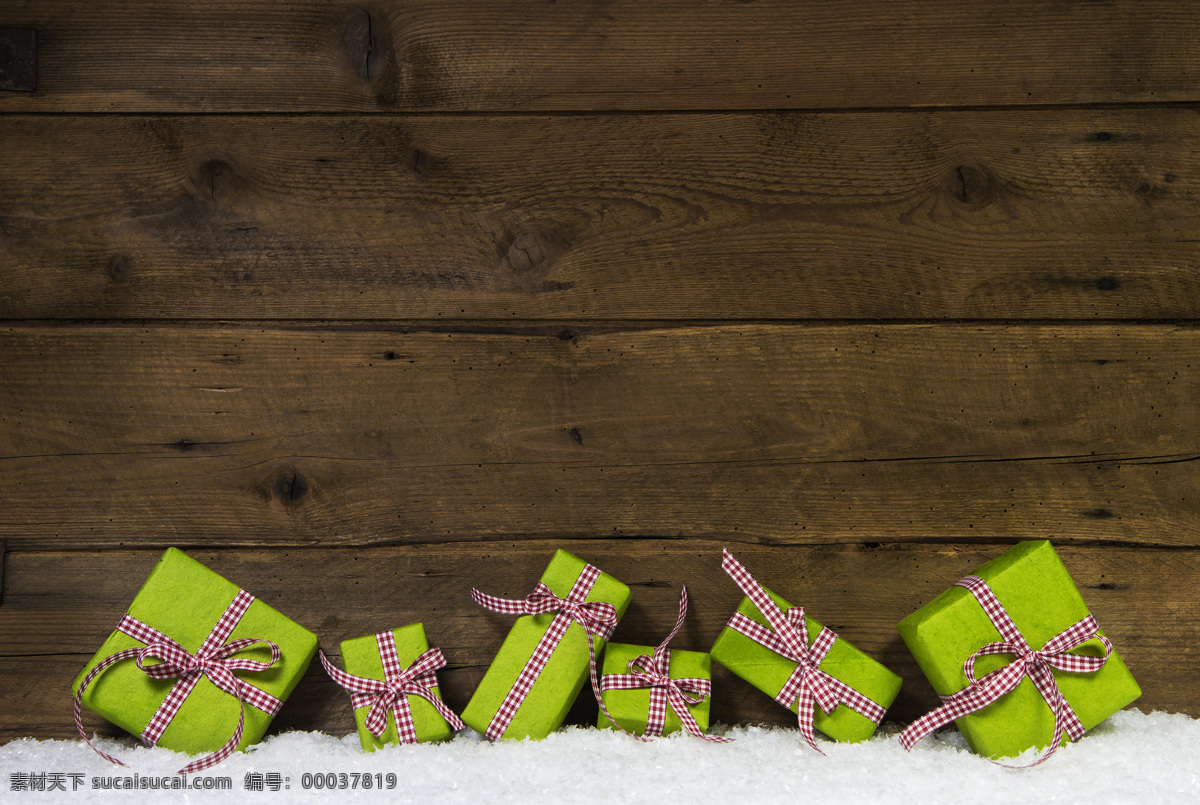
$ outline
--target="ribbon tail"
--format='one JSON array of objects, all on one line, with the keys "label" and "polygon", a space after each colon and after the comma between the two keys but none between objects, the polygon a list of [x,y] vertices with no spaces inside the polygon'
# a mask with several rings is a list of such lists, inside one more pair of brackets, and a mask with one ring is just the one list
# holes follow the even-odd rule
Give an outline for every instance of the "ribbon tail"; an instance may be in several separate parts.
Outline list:
[{"label": "ribbon tail", "polygon": [[792,653],[800,657],[807,657],[808,647],[806,636],[802,639],[798,633],[795,626],[746,568],[737,561],[726,548],[722,557],[722,568],[747,597],[752,601],[766,619],[771,629],[788,645]]},{"label": "ribbon tail", "polygon": [[74,698],[73,709],[74,718],[78,733],[87,745],[99,755],[114,764],[127,767],[129,766],[117,758],[102,751],[93,744],[87,736],[82,723],[82,698],[86,689],[104,670],[120,661],[137,657],[141,649],[131,648],[116,653],[106,658],[95,666],[82,681]]},{"label": "ribbon tail", "polygon": [[239,690],[237,698],[239,705],[239,717],[237,726],[232,736],[222,748],[211,754],[202,757],[191,762],[177,772],[179,774],[189,774],[215,766],[230,756],[237,748],[241,741],[244,729],[245,704]]},{"label": "ribbon tail", "polygon": [[819,748],[816,741],[813,724],[815,713],[815,697],[809,685],[803,685],[797,698],[797,719],[799,728],[808,745],[822,755],[826,754]]},{"label": "ribbon tail", "polygon": [[1067,725],[1071,718],[1078,724],[1077,717],[1057,686],[1049,669],[1043,668],[1029,675],[1050,708],[1054,716],[1054,732],[1050,743],[1033,762],[1019,766],[1015,765],[1003,764],[1006,768],[1030,768],[1044,763],[1056,752],[1068,730]]},{"label": "ribbon tail", "polygon": [[1050,758],[1061,744],[1064,736],[1065,729],[1066,713],[1074,714],[1069,705],[1056,686],[1055,689],[1057,701],[1054,707],[1055,721],[1055,731],[1050,745],[1036,761],[1030,765],[1034,766],[1038,765]]},{"label": "ribbon tail", "polygon": [[479,606],[485,609],[502,614],[517,614],[521,610],[523,602],[510,599],[504,599],[484,593],[477,589],[473,588],[470,593],[473,601]]},{"label": "ribbon tail", "polygon": [[370,709],[364,721],[364,725],[373,736],[380,737],[386,729],[388,708],[390,703],[385,682],[356,676],[334,666],[322,650],[317,652],[323,667],[332,680],[351,695],[352,707],[356,709],[369,704]]},{"label": "ribbon tail", "polygon": [[643,742],[649,742],[653,739],[632,732],[621,726],[609,711],[604,702],[601,691],[601,687],[597,673],[597,664],[594,640],[591,630],[583,626],[587,640],[589,651],[589,667],[590,681],[595,699],[600,709],[613,725],[619,730]]},{"label": "ribbon tail", "polygon": [[451,728],[456,731],[464,729],[465,725],[460,718],[443,700],[429,692],[428,696],[425,692],[419,691],[416,694],[421,696],[431,703]]},{"label": "ribbon tail", "polygon": [[937,729],[961,717],[983,709],[1014,689],[1024,676],[1024,671],[1011,665],[993,672],[977,682],[950,696],[944,697],[942,705],[923,716],[900,733],[899,742],[906,751],[910,751],[917,742]]},{"label": "ribbon tail", "polygon": [[688,606],[688,596],[685,584],[681,588],[680,600],[677,620],[674,627],[664,640],[659,644],[653,654],[657,656],[666,651],[669,644],[674,638],[681,628],[685,620]]},{"label": "ribbon tail", "polygon": [[390,696],[386,694],[378,694],[372,699],[370,708],[364,722],[369,732],[377,738],[381,737],[386,730],[388,722],[388,714],[392,707],[393,702]]},{"label": "ribbon tail", "polygon": [[898,740],[905,751],[910,751],[916,743],[939,728],[954,720],[961,713],[952,703],[946,703],[931,711],[912,723],[900,733]]},{"label": "ribbon tail", "polygon": [[820,689],[812,690],[813,697],[815,702],[814,715],[817,707],[827,716],[839,705],[839,699],[836,693],[828,686],[824,686]]},{"label": "ribbon tail", "polygon": [[686,699],[678,690],[672,688],[668,698],[671,707],[682,724],[684,731],[693,736],[712,743],[731,743],[733,739],[721,736],[707,735],[699,726],[691,712]]}]

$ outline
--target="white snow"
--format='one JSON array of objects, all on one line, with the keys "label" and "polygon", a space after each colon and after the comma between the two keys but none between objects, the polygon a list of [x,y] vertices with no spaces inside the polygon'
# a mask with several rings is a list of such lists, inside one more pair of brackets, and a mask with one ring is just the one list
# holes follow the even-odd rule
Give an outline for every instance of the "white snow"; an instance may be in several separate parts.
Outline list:
[{"label": "white snow", "polygon": [[[14,740],[0,747],[0,800],[7,802],[109,802],[144,801],[216,803],[335,802],[348,801],[470,803],[518,802],[569,803],[602,802],[675,804],[706,803],[890,802],[1039,803],[1200,802],[1200,721],[1183,715],[1122,711],[1036,768],[1012,772],[970,753],[954,730],[926,739],[909,754],[899,748],[892,728],[857,746],[822,742],[823,757],[806,746],[795,729],[734,728],[726,732],[737,741],[721,746],[678,735],[646,745],[616,732],[571,727],[540,742],[490,744],[468,734],[443,744],[393,747],[371,754],[361,752],[356,735],[338,738],[318,733],[294,732],[271,737],[258,747],[193,777],[229,777],[232,791],[93,791],[92,779],[171,774],[187,761],[182,755],[102,738],[100,745],[131,763],[129,770],[106,763],[80,741]],[[395,774],[395,789],[358,788],[334,791],[303,788],[304,774],[345,774],[348,786],[355,775]],[[68,790],[51,793],[13,791],[27,774],[58,774]],[[246,790],[247,775],[279,775],[279,792]],[[72,772],[80,787],[72,792]]]}]

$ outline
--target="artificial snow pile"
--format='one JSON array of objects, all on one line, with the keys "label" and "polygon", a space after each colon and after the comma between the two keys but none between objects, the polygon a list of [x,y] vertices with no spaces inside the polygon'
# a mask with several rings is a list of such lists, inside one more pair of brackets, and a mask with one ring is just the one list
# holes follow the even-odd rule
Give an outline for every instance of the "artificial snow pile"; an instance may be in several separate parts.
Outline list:
[{"label": "artificial snow pile", "polygon": [[[230,779],[230,791],[124,791],[92,789],[109,778],[170,776],[187,761],[183,755],[101,739],[97,745],[131,763],[129,770],[106,763],[80,741],[16,740],[0,747],[0,798],[7,802],[89,802],[144,801],[213,803],[346,802],[530,803],[658,803],[937,802],[1002,803],[1023,802],[1200,802],[1200,721],[1186,716],[1122,711],[1088,733],[1080,742],[1063,747],[1045,765],[1017,771],[1004,769],[970,753],[954,730],[926,739],[909,754],[898,747],[894,728],[858,745],[823,742],[824,758],[809,749],[795,729],[734,728],[725,733],[736,741],[720,746],[679,734],[647,745],[615,732],[570,727],[539,742],[488,743],[466,734],[439,745],[394,746],[364,755],[356,735],[337,738],[318,733],[294,732],[271,737],[258,747],[191,778],[221,777]],[[42,786],[38,773],[61,784],[68,790],[40,793],[25,788]],[[370,775],[373,788],[363,789],[364,775]],[[386,788],[391,773],[396,787]]]}]

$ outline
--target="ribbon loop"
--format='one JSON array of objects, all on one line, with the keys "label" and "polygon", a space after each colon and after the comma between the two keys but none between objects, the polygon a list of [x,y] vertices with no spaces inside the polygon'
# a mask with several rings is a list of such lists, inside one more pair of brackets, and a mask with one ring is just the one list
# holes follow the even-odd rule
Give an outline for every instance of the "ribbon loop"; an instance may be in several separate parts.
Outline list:
[{"label": "ribbon loop", "polygon": [[[173,643],[153,643],[140,650],[136,658],[136,666],[149,677],[157,679],[175,678],[198,668],[197,659],[177,644]],[[148,664],[146,660],[158,660],[152,664]]]},{"label": "ribbon loop", "polygon": [[579,596],[573,588],[566,598],[560,598],[543,582],[539,581],[532,592],[523,599],[505,599],[483,593],[475,589],[471,591],[472,598],[479,606],[501,614],[534,615],[562,612],[571,620],[576,621],[588,631],[605,640],[609,639],[618,622],[616,607],[606,602],[588,602],[583,600],[587,593]]},{"label": "ribbon loop", "polygon": [[648,685],[653,684],[659,684],[664,674],[662,669],[657,665],[658,652],[656,651],[653,656],[643,654],[629,661],[628,666],[630,673],[645,679]]},{"label": "ribbon loop", "polygon": [[[233,735],[219,750],[189,763],[178,773],[185,774],[215,766],[235,751],[243,734],[246,703],[274,717],[282,703],[276,697],[237,677],[232,671],[260,672],[267,670],[280,661],[282,655],[277,645],[270,640],[249,638],[227,641],[255,598],[240,589],[194,655],[173,639],[128,614],[123,617],[117,630],[146,644],[143,648],[131,648],[114,653],[97,664],[82,681],[74,698],[74,717],[79,734],[92,749],[110,762],[123,766],[128,765],[92,745],[83,728],[81,708],[84,691],[107,668],[126,659],[134,659],[138,668],[149,677],[155,679],[177,679],[142,732],[142,739],[151,746],[155,745],[201,678],[206,676],[214,686],[237,699],[239,706],[239,719]],[[237,653],[260,643],[270,647],[271,657],[269,662],[234,657]]]},{"label": "ribbon loop", "polygon": [[[926,735],[958,718],[981,710],[1015,689],[1024,677],[1030,679],[1054,715],[1054,734],[1050,743],[1036,760],[1024,766],[1005,766],[1009,768],[1025,768],[1038,765],[1051,758],[1065,735],[1077,741],[1085,732],[1082,724],[1056,684],[1051,668],[1073,673],[1093,673],[1105,665],[1113,650],[1111,642],[1099,633],[1098,624],[1090,614],[1053,637],[1039,650],[1032,649],[986,581],[974,576],[967,576],[955,584],[970,591],[1003,639],[983,646],[967,658],[963,666],[968,685],[956,693],[941,697],[943,705],[928,713],[903,731],[899,739],[903,749],[909,750]],[[979,678],[975,676],[974,667],[977,657],[998,654],[1013,655],[1014,661]],[[1099,639],[1104,656],[1068,653],[1094,638]]]},{"label": "ribbon loop", "polygon": [[796,664],[796,668],[776,696],[776,700],[787,708],[796,703],[798,725],[808,745],[824,755],[816,742],[813,724],[816,706],[828,715],[841,703],[879,724],[886,712],[884,708],[848,685],[818,668],[837,638],[835,633],[824,627],[810,646],[804,608],[791,608],[785,613],[746,569],[725,549],[721,566],[768,622],[767,627],[737,612],[726,625],[773,652]]}]

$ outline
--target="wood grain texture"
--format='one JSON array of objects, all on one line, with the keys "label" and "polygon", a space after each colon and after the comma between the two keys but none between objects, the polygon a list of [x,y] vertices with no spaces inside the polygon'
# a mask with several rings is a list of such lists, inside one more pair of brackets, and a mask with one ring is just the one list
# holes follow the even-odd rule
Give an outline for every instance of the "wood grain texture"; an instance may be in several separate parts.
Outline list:
[{"label": "wood grain texture", "polygon": [[[465,705],[512,621],[476,608],[470,601],[470,587],[517,598],[529,591],[560,541],[538,540],[484,546],[471,544],[336,550],[317,549],[193,551],[191,555],[315,632],[325,650],[336,655],[339,641],[419,621],[448,658],[449,668],[441,674],[444,697],[458,710]],[[16,552],[10,556],[9,595],[0,613],[0,710],[6,713],[0,736],[69,737],[72,733],[69,682],[116,623],[159,556],[155,551],[107,551],[99,553]],[[889,719],[907,722],[937,702],[895,629],[895,623],[1004,549],[1005,545],[781,547],[739,545],[735,553],[758,579],[903,676],[904,686]],[[1058,549],[1090,608],[1144,689],[1138,707],[1200,714],[1200,696],[1187,658],[1200,634],[1200,551],[1068,546]],[[741,595],[720,569],[720,545],[694,540],[587,540],[569,545],[571,550],[632,586],[634,599],[613,640],[643,645],[654,645],[674,626],[680,585],[687,583],[691,605],[687,622],[673,646],[707,651]],[[276,728],[320,729],[340,734],[354,731],[346,698],[317,666],[283,710]],[[713,718],[724,723],[794,724],[772,700],[720,668],[714,677]],[[576,719],[594,718],[594,706],[576,708]],[[93,716],[88,729],[104,723]]]},{"label": "wood grain texture", "polygon": [[[211,2],[14,0],[0,7],[0,30],[36,31],[36,91],[0,92],[0,738],[73,736],[68,683],[122,614],[164,546],[177,545],[315,631],[334,654],[339,640],[422,620],[451,663],[441,677],[448,702],[462,709],[510,624],[469,604],[469,588],[523,595],[556,547],[567,547],[632,585],[635,600],[615,639],[652,645],[673,625],[679,584],[689,584],[693,609],[677,646],[707,649],[739,597],[719,568],[719,547],[729,544],[757,576],[905,677],[890,718],[907,722],[937,702],[893,628],[898,620],[1018,539],[1050,537],[1146,693],[1137,706],[1200,714],[1191,648],[1200,635],[1200,138],[1199,5],[1165,0],[793,3],[459,0],[215,0]],[[353,731],[347,698],[314,666],[275,727]],[[717,668],[715,720],[790,724],[770,699]],[[0,82],[32,89],[24,44]],[[585,696],[571,718],[595,718]]]},{"label": "wood grain texture", "polygon": [[6,373],[0,388],[0,535],[12,550],[184,545],[337,545],[536,537],[669,536],[780,543],[1011,539],[1032,536],[1173,546],[1200,545],[1198,329],[1178,326],[744,325],[638,330],[447,332],[374,328],[28,325],[0,329]]},{"label": "wood grain texture", "polygon": [[1196,101],[1200,60],[1186,33],[1200,27],[1200,9],[1191,3],[1121,0],[1099,3],[1003,2],[879,2],[799,3],[777,0],[749,3],[620,0],[532,3],[509,0],[409,1],[290,0],[270,3],[222,0],[200,4],[113,0],[78,4],[62,0],[10,0],[4,6],[4,24],[39,30],[39,92],[29,97],[0,97],[0,110],[116,112],[165,111],[587,110],[734,109]]},{"label": "wood grain texture", "polygon": [[1200,119],[1192,109],[1074,110],[883,113],[391,118],[267,117],[0,117],[7,157],[0,166],[0,318],[407,319],[609,320],[614,319],[906,319],[917,318],[1168,319],[1200,316]]}]

